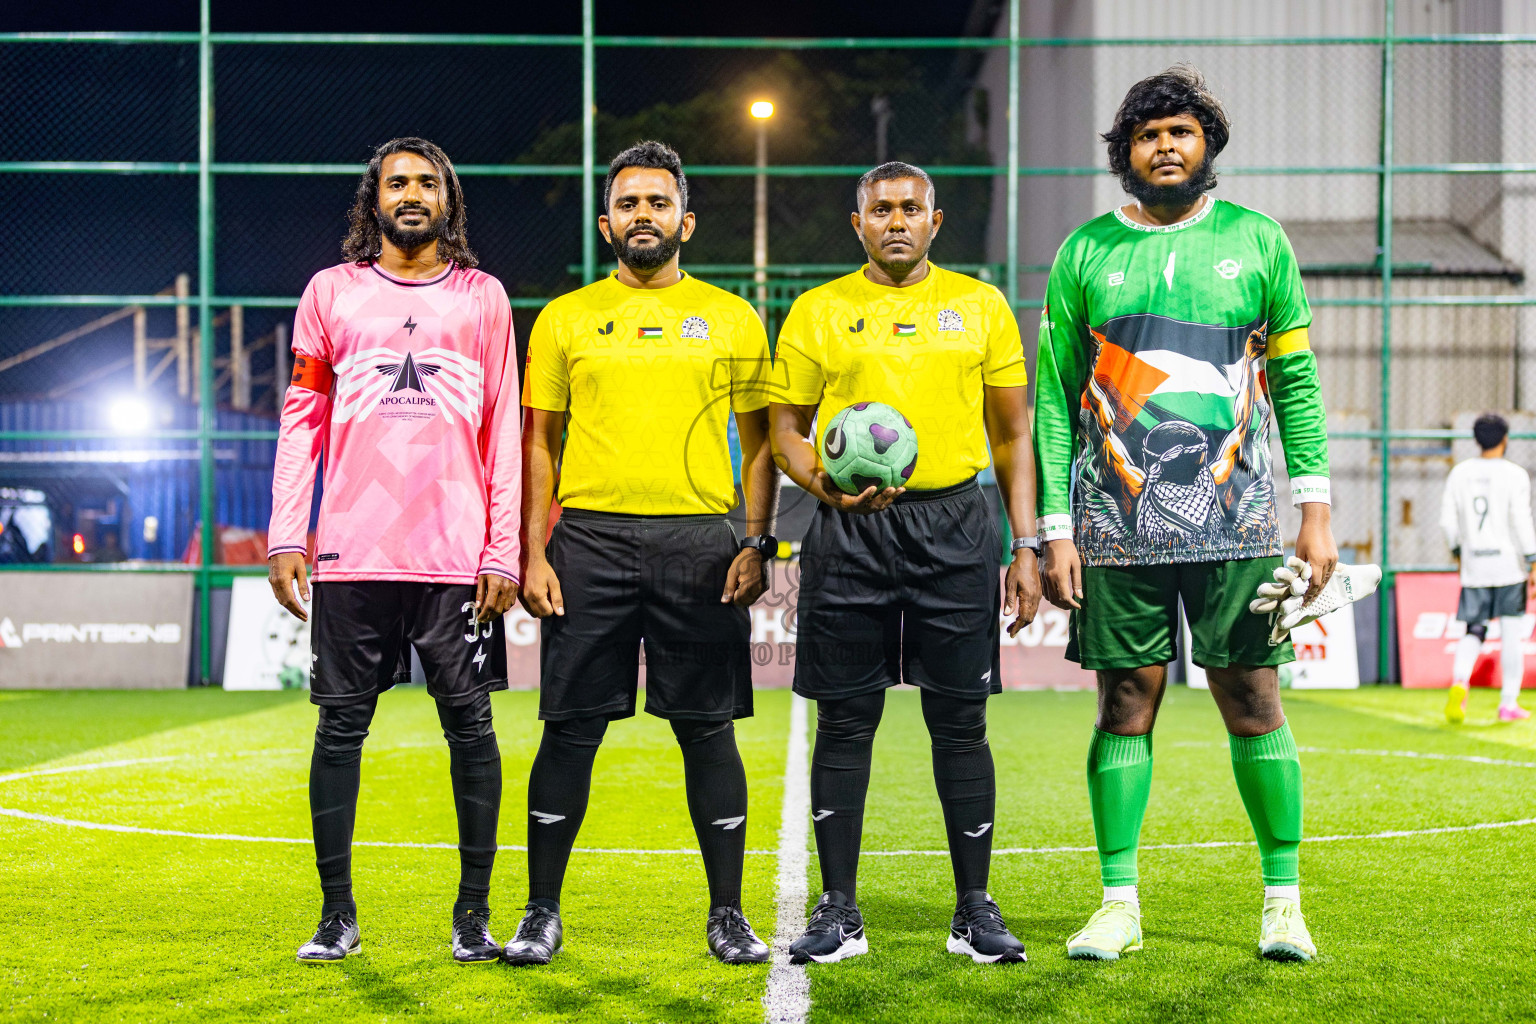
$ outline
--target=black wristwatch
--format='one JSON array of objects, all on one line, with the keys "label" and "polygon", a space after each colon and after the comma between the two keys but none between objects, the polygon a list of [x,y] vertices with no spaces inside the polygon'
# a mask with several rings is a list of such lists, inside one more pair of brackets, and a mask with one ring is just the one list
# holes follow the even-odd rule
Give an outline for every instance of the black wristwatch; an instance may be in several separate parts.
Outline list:
[{"label": "black wristwatch", "polygon": [[758,551],[765,561],[773,559],[777,555],[778,547],[778,540],[773,535],[757,535],[743,538],[740,545],[741,549],[754,549]]}]

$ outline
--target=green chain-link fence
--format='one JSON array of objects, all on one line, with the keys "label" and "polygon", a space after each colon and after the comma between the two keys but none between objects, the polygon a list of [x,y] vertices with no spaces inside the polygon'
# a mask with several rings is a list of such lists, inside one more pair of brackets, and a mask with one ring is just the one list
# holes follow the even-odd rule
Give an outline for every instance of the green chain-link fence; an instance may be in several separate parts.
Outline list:
[{"label": "green chain-link fence", "polygon": [[[1341,4],[1336,35],[1241,35],[1243,3],[1218,33],[1193,31],[1130,3],[1107,39],[1077,13],[1072,37],[1049,37],[1035,22],[1060,3],[1012,0],[988,37],[956,39],[677,39],[595,36],[589,0],[581,36],[353,36],[211,33],[206,0],[199,33],[0,33],[0,75],[13,117],[0,143],[0,175],[15,203],[0,299],[0,487],[46,479],[58,495],[91,498],[79,472],[43,458],[113,444],[103,396],[142,387],[167,399],[173,412],[137,438],[199,468],[178,498],[180,536],[260,494],[259,446],[275,439],[286,326],[307,277],[335,260],[355,179],[373,145],[397,134],[422,134],[445,146],[464,177],[473,246],[513,297],[521,337],[544,301],[603,272],[592,214],[607,155],[640,137],[665,138],[687,159],[700,228],[685,254],[693,272],[753,298],[753,97],[773,97],[779,107],[769,127],[769,328],[799,292],[858,265],[861,255],[847,221],[853,177],[884,156],[922,164],[935,176],[946,221],[934,254],[940,262],[997,281],[1017,307],[1028,340],[1054,248],[1073,226],[1120,200],[1097,137],[1129,83],[1179,60],[1200,66],[1235,122],[1219,194],[1276,215],[1291,236],[1307,280],[1334,444],[1335,532],[1346,551],[1394,570],[1444,566],[1447,555],[1433,526],[1440,482],[1471,415],[1488,407],[1515,412],[1517,448],[1535,438],[1536,326],[1525,272],[1536,237],[1536,141],[1526,107],[1536,102],[1536,32],[1510,14],[1484,25],[1474,3],[1398,6],[1391,0]],[[261,570],[219,564],[212,530],[198,537],[202,674],[209,675],[209,594],[232,574]],[[1388,630],[1380,630],[1380,678],[1387,678]],[[1202,29],[1201,2],[1183,19]]]}]

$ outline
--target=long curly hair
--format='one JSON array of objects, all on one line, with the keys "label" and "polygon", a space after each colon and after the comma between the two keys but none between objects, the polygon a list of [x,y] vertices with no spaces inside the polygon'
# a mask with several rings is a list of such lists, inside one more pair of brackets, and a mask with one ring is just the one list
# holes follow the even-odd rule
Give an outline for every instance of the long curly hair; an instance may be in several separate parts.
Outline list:
[{"label": "long curly hair", "polygon": [[1191,64],[1178,64],[1131,86],[1115,115],[1111,129],[1100,136],[1108,148],[1109,172],[1123,178],[1130,170],[1129,155],[1132,137],[1137,127],[1150,121],[1182,114],[1190,115],[1200,123],[1205,139],[1207,161],[1214,161],[1227,144],[1230,134],[1230,122],[1220,102],[1209,89],[1201,72]]},{"label": "long curly hair", "polygon": [[391,140],[377,147],[357,186],[354,202],[348,214],[349,230],[341,245],[343,255],[350,262],[362,263],[376,261],[382,252],[382,234],[379,222],[378,204],[379,184],[383,159],[405,151],[421,156],[435,166],[442,177],[447,194],[444,229],[438,240],[437,254],[440,262],[452,262],[460,268],[472,268],[478,265],[478,258],[468,245],[465,203],[460,183],[451,160],[439,146],[423,138],[403,137]]}]

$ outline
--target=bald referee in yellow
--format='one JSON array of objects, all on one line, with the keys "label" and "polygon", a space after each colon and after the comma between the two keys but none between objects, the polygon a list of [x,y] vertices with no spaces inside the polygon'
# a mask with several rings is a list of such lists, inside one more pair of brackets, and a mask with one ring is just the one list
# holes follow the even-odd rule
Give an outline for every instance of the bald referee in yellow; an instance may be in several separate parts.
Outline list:
[{"label": "bald referee in yellow", "polygon": [[[765,590],[765,559],[773,557],[777,480],[767,440],[767,341],[762,322],[744,300],[683,273],[677,254],[696,226],[680,157],[666,145],[643,141],[617,155],[609,165],[599,226],[620,262],[615,274],[548,303],[531,331],[523,399],[526,408],[524,514],[527,560],[521,600],[542,621],[540,717],[545,729],[529,780],[529,902],[516,936],[503,950],[509,964],[546,964],[563,944],[559,901],[566,866],[588,803],[593,760],[610,721],[635,715],[640,646],[645,645],[646,711],[669,721],[682,750],[689,809],[704,862],[711,902],[705,930],[710,951],[724,963],[764,962],[770,954],[742,914],[740,901],[746,837],[747,787],[732,722],[752,714],[749,607]],[[727,432],[733,412],[741,440],[747,536],[739,541],[725,514],[737,503]],[[547,527],[558,465],[561,514],[551,536]]]},{"label": "bald referee in yellow", "polygon": [[[869,949],[856,899],[856,875],[873,740],[888,687],[902,681],[919,686],[956,884],[956,907],[946,949],[981,963],[1022,962],[1026,954],[987,892],[995,799],[994,769],[986,732],[986,699],[999,690],[999,568],[1002,546],[997,516],[975,479],[991,460],[1015,538],[1005,586],[1010,635],[1032,620],[1040,598],[1034,468],[1027,410],[1025,365],[1017,320],[996,287],[929,263],[928,250],[943,221],[930,177],[918,167],[891,161],[861,176],[851,221],[869,258],[864,268],[804,294],[795,302],[776,343],[776,374],[787,374],[787,394],[775,394],[770,414],[775,461],[796,483],[820,500],[802,548],[794,690],[819,704],[811,776],[812,813],[824,890],[805,933],[790,946],[794,962],[834,962]],[[873,401],[893,405],[914,427],[920,448],[908,486],[850,495],[838,490],[821,466],[810,434],[852,403]]]}]

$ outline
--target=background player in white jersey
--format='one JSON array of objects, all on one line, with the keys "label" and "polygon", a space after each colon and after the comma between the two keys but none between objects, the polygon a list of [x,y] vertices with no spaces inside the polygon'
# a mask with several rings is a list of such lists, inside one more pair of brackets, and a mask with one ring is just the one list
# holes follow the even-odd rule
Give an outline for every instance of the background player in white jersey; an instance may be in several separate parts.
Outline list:
[{"label": "background player in white jersey", "polygon": [[324,454],[324,489],[317,533],[310,691],[320,711],[310,771],[310,805],[323,900],[320,926],[297,958],[310,963],[337,961],[361,948],[350,866],[363,746],[380,693],[408,677],[411,647],[423,662],[450,753],[450,769],[459,829],[460,883],[453,909],[452,952],[457,963],[493,963],[502,951],[489,932],[489,891],[501,794],[501,764],[488,693],[507,687],[505,641],[496,623],[517,597],[520,557],[521,460],[516,371],[509,302],[499,281],[479,270],[466,240],[463,196],[451,162],[439,147],[421,138],[401,138],[378,147],[358,186],[342,263],[314,275],[300,301],[293,334],[295,372],[285,397],[274,474],[268,574],[276,599],[300,619],[308,617],[295,595],[310,596],[305,554],[316,468]]},{"label": "background player in white jersey", "polygon": [[1499,710],[1499,720],[1509,722],[1531,717],[1517,702],[1523,678],[1523,621],[1529,594],[1536,593],[1536,530],[1533,526],[1529,475],[1524,468],[1504,458],[1508,442],[1508,423],[1498,414],[1486,413],[1477,419],[1472,429],[1482,455],[1456,465],[1449,474],[1442,503],[1441,525],[1448,545],[1459,563],[1461,587],[1457,618],[1468,626],[1455,651],[1452,685],[1444,714],[1452,722],[1463,722],[1469,683],[1491,618],[1500,619],[1502,685]]}]

